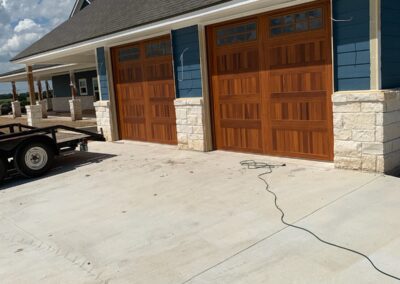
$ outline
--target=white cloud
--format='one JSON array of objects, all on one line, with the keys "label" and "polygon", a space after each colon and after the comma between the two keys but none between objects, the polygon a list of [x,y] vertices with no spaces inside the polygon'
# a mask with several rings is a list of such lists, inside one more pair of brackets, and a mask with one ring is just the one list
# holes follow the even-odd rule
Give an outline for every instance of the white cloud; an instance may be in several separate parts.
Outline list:
[{"label": "white cloud", "polygon": [[[45,34],[66,20],[67,20],[76,0],[65,0],[61,1],[51,0],[0,0],[0,73],[6,72],[21,67],[9,63],[10,59],[34,42],[41,38]],[[4,88],[0,87],[0,94]]]}]

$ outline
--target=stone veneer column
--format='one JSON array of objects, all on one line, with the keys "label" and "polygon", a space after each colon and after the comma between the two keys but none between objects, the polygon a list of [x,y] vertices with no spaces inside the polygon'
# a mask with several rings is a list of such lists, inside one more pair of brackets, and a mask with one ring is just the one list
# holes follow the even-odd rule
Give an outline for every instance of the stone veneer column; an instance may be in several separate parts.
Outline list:
[{"label": "stone veneer column", "polygon": [[29,126],[38,127],[42,119],[42,106],[40,105],[28,105],[27,107],[26,105],[27,117],[27,122]]},{"label": "stone veneer column", "polygon": [[201,151],[205,151],[205,143],[204,126],[205,124],[203,110],[204,104],[202,98],[181,98],[175,100],[175,105],[176,113],[178,144],[179,149]]},{"label": "stone veneer column", "polygon": [[22,116],[21,113],[21,105],[19,101],[13,101],[11,104],[12,108],[13,118],[17,118]]},{"label": "stone veneer column", "polygon": [[71,116],[72,121],[82,120],[82,109],[81,100],[79,99],[73,98],[75,99],[69,100]]},{"label": "stone veneer column", "polygon": [[389,91],[347,92],[338,92],[333,95],[333,104],[335,147],[335,167],[340,168],[369,171],[383,173],[389,173],[400,168],[400,91],[393,91]]},{"label": "stone veneer column", "polygon": [[42,109],[42,118],[46,118],[48,117],[47,110],[47,100],[45,99],[43,100],[37,101],[37,105],[40,105]]},{"label": "stone veneer column", "polygon": [[103,132],[103,134],[107,141],[113,141],[112,132],[111,110],[110,105],[110,101],[98,101],[94,103],[95,110],[96,112],[97,128],[99,133]]}]

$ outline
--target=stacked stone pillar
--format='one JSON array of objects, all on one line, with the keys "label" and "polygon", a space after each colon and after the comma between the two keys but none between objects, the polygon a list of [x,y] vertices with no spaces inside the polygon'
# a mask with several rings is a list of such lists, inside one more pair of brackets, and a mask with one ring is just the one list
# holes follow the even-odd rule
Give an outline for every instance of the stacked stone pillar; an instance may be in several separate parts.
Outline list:
[{"label": "stacked stone pillar", "polygon": [[203,107],[204,109],[204,103],[202,98],[181,98],[174,101],[176,112],[177,136],[179,149],[188,150],[201,151],[205,151],[205,121]]},{"label": "stacked stone pillar", "polygon": [[77,98],[72,98],[74,99],[70,100],[69,101],[71,116],[72,121],[82,120],[83,116],[82,111],[82,105],[81,100]]},{"label": "stacked stone pillar", "polygon": [[27,116],[27,122],[29,126],[37,127],[40,126],[40,122],[42,121],[42,106],[40,105],[28,105],[30,106],[26,106]]},{"label": "stacked stone pillar", "polygon": [[113,141],[112,128],[111,114],[110,101],[98,101],[94,103],[96,114],[97,125],[98,133],[103,133],[103,134],[107,141]]},{"label": "stacked stone pillar", "polygon": [[22,116],[21,111],[21,105],[19,101],[15,101],[11,102],[13,117],[14,119]]},{"label": "stacked stone pillar", "polygon": [[400,91],[370,91],[366,92],[338,92],[333,95],[334,128],[335,144],[335,167],[340,168],[385,173],[390,173],[396,171],[400,168]]}]

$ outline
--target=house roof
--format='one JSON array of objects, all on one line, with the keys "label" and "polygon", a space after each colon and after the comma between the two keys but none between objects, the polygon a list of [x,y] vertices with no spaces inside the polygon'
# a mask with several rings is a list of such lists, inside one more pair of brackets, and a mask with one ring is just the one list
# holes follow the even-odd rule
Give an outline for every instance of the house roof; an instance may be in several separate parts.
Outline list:
[{"label": "house roof", "polygon": [[129,29],[149,24],[216,5],[223,3],[233,1],[231,0],[132,0],[97,0],[90,5],[53,30],[49,33],[13,58],[12,61],[18,60],[38,54],[64,47]]}]

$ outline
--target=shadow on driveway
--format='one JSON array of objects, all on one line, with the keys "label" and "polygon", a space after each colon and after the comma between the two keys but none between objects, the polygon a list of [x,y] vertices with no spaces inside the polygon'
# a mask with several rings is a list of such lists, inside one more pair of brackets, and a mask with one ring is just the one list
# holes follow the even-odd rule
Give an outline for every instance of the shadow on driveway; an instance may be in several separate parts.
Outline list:
[{"label": "shadow on driveway", "polygon": [[59,175],[68,172],[75,170],[86,165],[100,163],[105,160],[115,157],[114,155],[99,153],[81,152],[75,151],[70,154],[56,158],[54,162],[53,168],[45,175],[41,177],[34,179],[28,179],[21,176],[16,173],[11,175],[11,177],[5,180],[0,186],[0,191],[4,190],[11,189],[15,186],[26,184],[30,182],[42,179],[47,177]]}]

